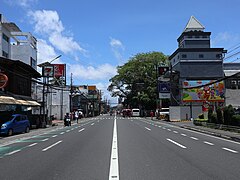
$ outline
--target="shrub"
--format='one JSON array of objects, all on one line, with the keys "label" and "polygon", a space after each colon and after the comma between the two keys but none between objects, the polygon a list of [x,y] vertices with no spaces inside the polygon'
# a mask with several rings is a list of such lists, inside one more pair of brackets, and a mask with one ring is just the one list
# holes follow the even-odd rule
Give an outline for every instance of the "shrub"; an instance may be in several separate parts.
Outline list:
[{"label": "shrub", "polygon": [[234,115],[233,114],[232,119],[231,123],[232,121],[232,125],[236,126],[240,126],[240,115]]},{"label": "shrub", "polygon": [[210,122],[211,124],[212,120],[213,110],[210,106],[209,108],[208,113],[208,122]]},{"label": "shrub", "polygon": [[228,105],[227,107],[224,107],[224,124],[229,125],[233,124],[232,123],[232,118],[234,114],[234,107],[233,109],[232,105]]},{"label": "shrub", "polygon": [[220,107],[218,107],[216,111],[217,116],[216,123],[221,124],[223,123],[223,118],[222,111]]}]

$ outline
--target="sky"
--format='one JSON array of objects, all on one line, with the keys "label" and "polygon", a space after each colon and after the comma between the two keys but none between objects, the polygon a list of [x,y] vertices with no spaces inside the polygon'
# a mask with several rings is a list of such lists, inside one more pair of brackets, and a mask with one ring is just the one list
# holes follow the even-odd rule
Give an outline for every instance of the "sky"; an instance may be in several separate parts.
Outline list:
[{"label": "sky", "polygon": [[[229,1],[221,0],[186,0],[182,1],[176,0],[91,0],[69,0],[65,1],[57,0],[0,0],[0,12],[9,22],[13,22],[24,32],[31,32],[38,41],[38,64],[43,62],[50,61],[59,55],[62,56],[53,63],[63,63],[67,65],[67,83],[70,84],[70,74],[73,73],[73,85],[95,85],[104,92],[103,97],[113,103],[117,102],[116,98],[111,98],[107,88],[109,84],[109,79],[117,73],[116,67],[125,63],[132,57],[139,53],[146,53],[154,51],[162,52],[166,55],[170,55],[178,48],[177,39],[183,31],[189,19],[192,15],[204,26],[206,32],[211,32],[211,47],[223,48],[232,53],[227,53],[225,62],[238,62],[238,54],[240,43],[240,12],[239,14],[240,0],[234,0]],[[236,53],[233,57],[229,56]]]}]

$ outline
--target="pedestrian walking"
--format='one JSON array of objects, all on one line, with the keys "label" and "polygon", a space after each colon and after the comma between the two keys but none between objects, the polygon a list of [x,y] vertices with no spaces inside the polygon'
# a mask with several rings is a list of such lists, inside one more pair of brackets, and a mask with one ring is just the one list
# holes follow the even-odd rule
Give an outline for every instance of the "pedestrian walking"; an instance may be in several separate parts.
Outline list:
[{"label": "pedestrian walking", "polygon": [[153,120],[154,114],[154,112],[152,111],[150,112],[151,120]]},{"label": "pedestrian walking", "polygon": [[78,120],[79,116],[78,111],[75,111],[75,119],[78,124]]}]

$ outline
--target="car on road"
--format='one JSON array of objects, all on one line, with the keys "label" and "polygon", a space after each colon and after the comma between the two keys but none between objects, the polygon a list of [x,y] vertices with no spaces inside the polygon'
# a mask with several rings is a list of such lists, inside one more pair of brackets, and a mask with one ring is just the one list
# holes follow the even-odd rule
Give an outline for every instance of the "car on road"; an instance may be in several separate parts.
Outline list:
[{"label": "car on road", "polygon": [[163,120],[169,121],[169,108],[161,108],[159,111],[159,115],[158,119]]},{"label": "car on road", "polygon": [[30,123],[28,119],[27,115],[17,114],[13,114],[12,116],[1,125],[0,134],[2,135],[6,135],[10,136],[16,133],[20,133],[24,132],[28,133],[30,130]]}]

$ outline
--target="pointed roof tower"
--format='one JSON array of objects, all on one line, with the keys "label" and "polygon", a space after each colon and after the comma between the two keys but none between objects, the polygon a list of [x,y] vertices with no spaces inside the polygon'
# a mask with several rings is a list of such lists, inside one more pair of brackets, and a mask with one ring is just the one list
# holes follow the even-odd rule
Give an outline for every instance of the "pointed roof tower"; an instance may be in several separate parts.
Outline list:
[{"label": "pointed roof tower", "polygon": [[184,30],[184,32],[195,31],[204,31],[205,27],[193,16],[191,16]]}]

